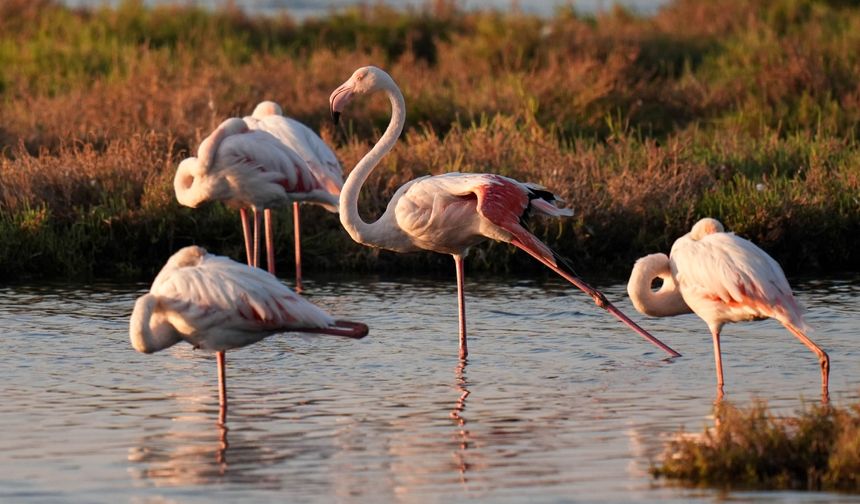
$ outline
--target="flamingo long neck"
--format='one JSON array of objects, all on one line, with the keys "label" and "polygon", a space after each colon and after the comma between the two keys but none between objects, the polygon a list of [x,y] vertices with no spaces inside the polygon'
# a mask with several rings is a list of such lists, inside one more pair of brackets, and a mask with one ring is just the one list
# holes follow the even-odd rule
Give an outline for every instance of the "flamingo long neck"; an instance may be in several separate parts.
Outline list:
[{"label": "flamingo long neck", "polygon": [[[652,254],[638,260],[635,264],[628,283],[628,293],[634,306],[638,311],[647,315],[661,317],[672,316],[692,312],[684,300],[672,275],[668,256],[664,254]],[[658,277],[664,280],[661,288],[655,292],[651,289],[652,280]]]},{"label": "flamingo long neck", "polygon": [[396,246],[391,227],[385,225],[378,220],[372,223],[364,222],[358,212],[358,200],[360,191],[370,174],[380,161],[394,146],[402,131],[405,121],[405,102],[402,94],[395,84],[383,88],[390,100],[392,109],[392,115],[388,126],[383,135],[374,146],[358,163],[350,173],[341,191],[340,198],[340,217],[342,225],[355,241],[367,245],[384,247],[389,246]]}]

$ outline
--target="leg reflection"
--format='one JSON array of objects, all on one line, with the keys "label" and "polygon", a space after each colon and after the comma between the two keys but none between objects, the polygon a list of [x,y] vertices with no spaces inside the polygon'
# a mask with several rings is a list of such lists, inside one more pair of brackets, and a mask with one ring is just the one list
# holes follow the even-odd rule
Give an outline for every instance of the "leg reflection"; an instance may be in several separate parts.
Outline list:
[{"label": "leg reflection", "polygon": [[225,474],[228,466],[226,455],[229,447],[229,443],[227,438],[228,428],[224,423],[218,423],[219,432],[219,447],[216,451],[216,462],[219,466],[219,471],[221,475]]},{"label": "leg reflection", "polygon": [[466,451],[470,446],[470,433],[466,428],[467,421],[462,414],[466,407],[466,400],[470,393],[468,389],[468,382],[465,376],[466,360],[461,360],[455,370],[455,387],[461,393],[449,415],[455,422],[458,428],[456,439],[459,443],[459,450],[453,454],[460,473],[461,483],[465,484],[467,481],[466,475],[469,465],[466,460]]}]

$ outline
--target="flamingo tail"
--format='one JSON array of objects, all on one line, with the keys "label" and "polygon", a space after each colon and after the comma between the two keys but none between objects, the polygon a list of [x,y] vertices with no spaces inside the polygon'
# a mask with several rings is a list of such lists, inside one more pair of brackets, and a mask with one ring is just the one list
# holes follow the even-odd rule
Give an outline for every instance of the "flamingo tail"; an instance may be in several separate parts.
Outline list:
[{"label": "flamingo tail", "polygon": [[[680,357],[680,354],[642,328],[617,308],[599,291],[591,286],[577,275],[567,260],[544,244],[530,235],[515,238],[511,243],[524,251],[589,295],[593,297],[597,305],[606,310],[648,341],[662,349],[672,357]],[[527,238],[522,240],[519,238]]]},{"label": "flamingo tail", "polygon": [[367,325],[359,322],[354,322],[343,320],[335,320],[336,325],[323,328],[306,328],[290,329],[291,332],[305,332],[330,335],[341,336],[356,339],[360,339],[368,335],[369,329]]}]

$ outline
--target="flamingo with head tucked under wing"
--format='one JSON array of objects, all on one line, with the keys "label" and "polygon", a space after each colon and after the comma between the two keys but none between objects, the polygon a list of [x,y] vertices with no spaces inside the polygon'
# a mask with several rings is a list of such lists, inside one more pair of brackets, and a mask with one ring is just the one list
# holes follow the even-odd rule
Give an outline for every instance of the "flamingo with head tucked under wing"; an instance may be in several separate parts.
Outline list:
[{"label": "flamingo with head tucked under wing", "polygon": [[184,340],[196,348],[217,352],[219,384],[220,422],[225,423],[227,406],[225,370],[225,351],[254,343],[270,335],[281,332],[307,332],[361,338],[367,334],[368,328],[364,324],[338,320],[292,291],[271,274],[261,269],[241,264],[224,257],[211,255],[198,246],[189,246],[178,251],[170,258],[155,279],[149,292],[137,299],[130,321],[129,332],[132,345],[136,350],[145,353],[157,352]]},{"label": "flamingo with head tucked under wing", "polygon": [[[293,202],[311,202],[319,204],[333,212],[337,212],[338,196],[332,193],[328,185],[317,178],[305,160],[294,150],[266,131],[250,129],[244,120],[237,118],[230,118],[221,123],[198,147],[198,156],[185,159],[180,164],[174,177],[174,187],[177,199],[184,206],[196,207],[207,201],[225,201],[242,207],[242,219],[248,263],[255,266],[259,265],[259,246],[260,209],[265,210],[266,218],[265,227],[268,271],[274,274],[274,249],[270,208]],[[254,214],[253,247],[250,238],[250,229],[244,206],[251,206]]]},{"label": "flamingo with head tucked under wing", "polygon": [[570,210],[556,207],[557,197],[540,186],[493,174],[448,173],[443,175],[422,177],[406,183],[396,191],[382,216],[373,223],[365,223],[358,214],[357,201],[361,187],[381,158],[393,148],[402,130],[405,120],[405,105],[402,93],[389,75],[377,67],[370,66],[357,69],[350,78],[333,92],[330,98],[331,111],[336,122],[348,102],[355,96],[381,90],[387,94],[392,107],[392,115],[386,131],[376,144],[359,162],[349,175],[342,189],[340,200],[340,218],[344,227],[356,242],[370,246],[401,252],[426,250],[453,255],[456,267],[459,313],[459,356],[464,360],[467,355],[463,262],[470,248],[487,239],[510,243],[528,253],[590,295],[598,305],[608,310],[649,340],[674,356],[678,354],[635,324],[608,301],[604,295],[577,277],[561,258],[523,226],[525,219],[532,213],[558,217],[573,214]]},{"label": "flamingo with head tucked under wing", "polygon": [[[694,312],[706,322],[712,334],[717,380],[717,395],[722,398],[724,380],[721,360],[720,335],[724,323],[774,318],[817,355],[821,367],[822,396],[826,402],[828,396],[829,356],[806,335],[808,328],[784,274],[778,263],[752,242],[727,232],[718,220],[705,218],[697,222],[689,233],[676,240],[669,254],[651,254],[636,261],[628,283],[628,292],[635,307],[643,314],[662,317]],[[664,281],[657,292],[651,290],[651,281],[658,277]]]},{"label": "flamingo with head tucked under wing", "polygon": [[[277,103],[270,101],[263,101],[256,106],[252,115],[242,118],[251,129],[266,131],[274,136],[299,155],[306,163],[317,182],[336,200],[339,196],[343,181],[342,168],[335,154],[315,132],[297,120],[284,116],[281,108]],[[300,210],[299,201],[294,201],[292,205],[293,210],[296,277],[296,290],[302,291]],[[271,211],[264,212],[267,227],[271,227]],[[330,206],[324,206],[330,210]]]}]

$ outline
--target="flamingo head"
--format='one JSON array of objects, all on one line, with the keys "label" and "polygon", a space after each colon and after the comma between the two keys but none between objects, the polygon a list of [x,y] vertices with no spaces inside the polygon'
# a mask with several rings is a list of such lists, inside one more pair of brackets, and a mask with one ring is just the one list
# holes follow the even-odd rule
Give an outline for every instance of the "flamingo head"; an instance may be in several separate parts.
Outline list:
[{"label": "flamingo head", "polygon": [[207,201],[221,199],[221,194],[226,190],[224,178],[206,176],[205,171],[201,166],[200,160],[196,157],[189,157],[180,163],[174,178],[174,188],[177,201],[182,205],[195,208]]},{"label": "flamingo head", "polygon": [[197,246],[186,246],[175,253],[169,258],[166,265],[175,268],[197,266],[208,253],[204,248]]},{"label": "flamingo head", "polygon": [[330,107],[333,120],[337,124],[341,113],[355,94],[366,94],[387,88],[396,88],[394,81],[384,70],[374,66],[367,66],[358,69],[353,73],[351,77],[334,91],[330,97]]},{"label": "flamingo head", "polygon": [[283,115],[283,111],[281,107],[276,103],[272,101],[267,100],[259,103],[255,108],[252,114],[252,118],[261,119],[268,116],[275,115]]},{"label": "flamingo head", "polygon": [[721,233],[725,231],[723,225],[718,220],[711,218],[702,218],[692,228],[689,234],[691,239],[695,240],[699,240],[710,234]]}]

